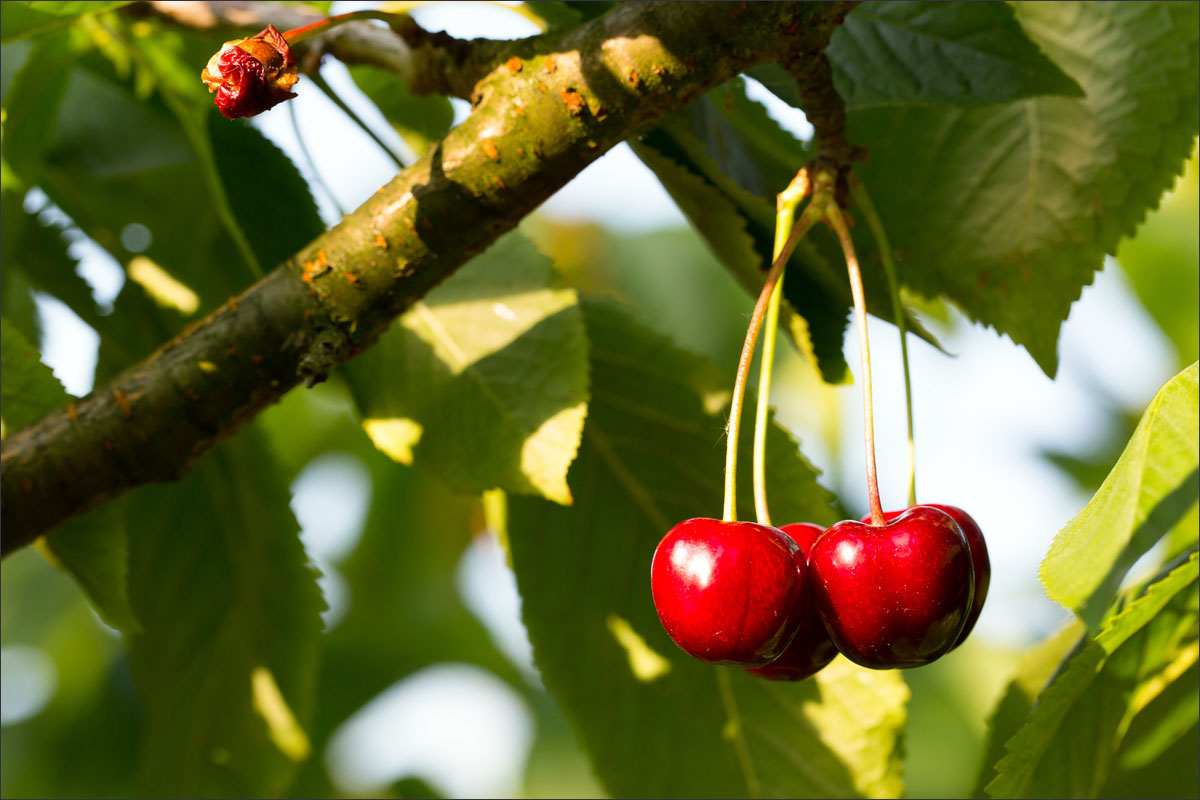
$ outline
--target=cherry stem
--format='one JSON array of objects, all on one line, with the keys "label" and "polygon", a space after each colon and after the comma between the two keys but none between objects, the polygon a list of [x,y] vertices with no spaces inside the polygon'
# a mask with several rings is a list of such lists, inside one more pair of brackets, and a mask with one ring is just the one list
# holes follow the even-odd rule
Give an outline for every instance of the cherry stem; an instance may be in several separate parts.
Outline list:
[{"label": "cherry stem", "polygon": [[[756,412],[753,457],[753,483],[757,523],[765,525],[771,524],[766,492],[765,469],[765,457],[770,390],[783,284],[787,268],[781,273],[770,296],[766,315]],[[777,213],[774,248],[774,256],[778,257],[792,230],[796,208],[811,189],[807,167],[799,171],[791,183],[777,198]]]},{"label": "cherry stem", "polygon": [[841,211],[835,203],[829,205],[825,213],[841,244],[846,262],[855,310],[862,367],[862,385],[866,473],[872,525],[878,527],[886,525],[879,496],[874,443],[872,385],[866,313],[861,275],[853,243]]},{"label": "cherry stem", "polygon": [[289,45],[294,45],[306,39],[323,32],[327,28],[332,28],[348,22],[363,19],[375,19],[390,23],[401,15],[393,14],[376,10],[368,9],[343,13],[322,19],[281,33]]},{"label": "cherry stem", "polygon": [[890,292],[896,326],[899,330],[904,382],[907,423],[908,495],[908,506],[916,505],[915,446],[914,418],[910,366],[907,344],[907,325],[901,300],[892,250],[883,224],[873,205],[865,186],[855,180],[852,184],[852,194],[875,238]]},{"label": "cherry stem", "polygon": [[723,519],[727,521],[736,521],[736,483],[738,442],[740,430],[740,419],[749,368],[769,298],[790,255],[801,238],[821,217],[824,204],[815,196],[808,206],[772,264],[751,316],[739,361],[733,389],[728,430]]}]

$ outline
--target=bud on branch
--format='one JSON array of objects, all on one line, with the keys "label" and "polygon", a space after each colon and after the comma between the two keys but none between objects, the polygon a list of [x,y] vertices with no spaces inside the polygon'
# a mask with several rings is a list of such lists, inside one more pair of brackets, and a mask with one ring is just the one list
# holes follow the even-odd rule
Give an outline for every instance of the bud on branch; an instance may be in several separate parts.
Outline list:
[{"label": "bud on branch", "polygon": [[290,89],[298,80],[296,72],[296,61],[286,39],[274,26],[269,25],[262,32],[248,38],[226,42],[210,60],[201,75],[203,81],[215,95],[215,104],[226,118],[252,117],[296,96]]}]

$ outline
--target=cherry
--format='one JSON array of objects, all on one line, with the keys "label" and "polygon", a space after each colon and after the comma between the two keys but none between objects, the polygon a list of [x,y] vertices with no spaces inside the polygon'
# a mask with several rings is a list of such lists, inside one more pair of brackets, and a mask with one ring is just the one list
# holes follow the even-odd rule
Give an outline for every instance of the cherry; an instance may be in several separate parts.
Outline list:
[{"label": "cherry", "polygon": [[[985,601],[990,583],[990,561],[985,541],[979,525],[966,511],[958,507],[944,504],[922,504],[942,511],[950,515],[963,531],[970,550],[974,575],[974,592],[972,604],[965,624],[954,645],[955,648],[964,641],[972,631],[978,619]],[[889,521],[900,515],[903,511],[885,512],[885,519]],[[870,521],[868,516],[863,518],[863,522]]]},{"label": "cherry", "polygon": [[778,529],[753,523],[694,518],[675,525],[657,546],[651,566],[651,588],[655,606],[665,630],[684,651],[703,661],[745,667],[761,666],[776,657],[788,646],[800,623],[802,606],[799,602],[806,579],[804,559],[795,541]]},{"label": "cherry", "polygon": [[[805,582],[800,600],[800,621],[798,629],[791,643],[779,657],[765,666],[749,669],[750,673],[766,679],[796,681],[802,680],[814,674],[830,662],[838,652],[814,607],[812,594],[812,580]],[[811,523],[793,523],[779,528],[794,540],[801,550],[796,556],[798,561],[803,560],[807,568],[807,555],[816,539],[826,530],[822,527]]]},{"label": "cherry", "polygon": [[808,558],[817,608],[832,639],[842,653],[860,665],[877,669],[913,667],[934,661],[954,647],[965,624],[973,600],[974,582],[971,554],[964,533],[951,516],[936,508],[916,505],[881,527],[855,521],[844,521],[833,525],[814,543]]}]

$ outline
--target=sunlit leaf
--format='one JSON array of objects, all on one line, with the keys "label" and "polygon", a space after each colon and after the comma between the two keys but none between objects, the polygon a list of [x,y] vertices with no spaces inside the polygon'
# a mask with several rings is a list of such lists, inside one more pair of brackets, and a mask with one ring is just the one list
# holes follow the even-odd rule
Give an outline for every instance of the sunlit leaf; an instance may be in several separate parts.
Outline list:
[{"label": "sunlit leaf", "polygon": [[[1194,364],[1164,385],[1147,409],[1119,461],[1088,505],[1059,533],[1042,564],[1040,575],[1050,597],[1075,611],[1094,629],[1099,623],[1130,567],[1196,506],[1198,494],[1197,468],[1200,463],[1200,398],[1197,386],[1198,366]],[[1197,534],[1193,526],[1192,542]]]},{"label": "sunlit leaf", "polygon": [[497,486],[509,491],[538,493],[560,503],[571,502],[565,476],[577,449],[587,406],[587,344],[574,290],[566,287],[546,258],[516,233],[499,241],[419,302],[364,356],[348,364],[346,371],[367,431],[384,451],[403,461],[408,458],[431,469],[454,489],[474,494]]},{"label": "sunlit leaf", "polygon": [[1008,754],[997,764],[997,775],[986,788],[992,797],[1086,797],[1109,796],[1104,786],[1122,767],[1116,756],[1135,718],[1179,680],[1194,682],[1200,627],[1198,623],[1197,556],[1195,552],[1185,561],[1107,617],[1100,633],[1074,653],[1039,699],[1021,728],[1005,745]]}]

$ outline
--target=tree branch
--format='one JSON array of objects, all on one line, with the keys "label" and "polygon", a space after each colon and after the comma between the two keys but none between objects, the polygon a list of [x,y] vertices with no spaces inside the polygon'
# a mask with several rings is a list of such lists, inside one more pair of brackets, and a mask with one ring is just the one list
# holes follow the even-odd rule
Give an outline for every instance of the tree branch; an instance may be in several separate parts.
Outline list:
[{"label": "tree branch", "polygon": [[6,555],[71,517],[142,483],[180,478],[196,458],[302,381],[310,385],[324,379],[330,369],[371,345],[392,319],[517,223],[607,150],[757,62],[791,60],[794,53],[820,53],[846,6],[841,3],[654,3],[626,3],[578,29],[508,43],[507,59],[472,88],[476,106],[470,117],[343,221],[256,284],[87,397],[5,437],[2,446],[2,551]]}]

